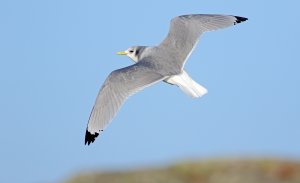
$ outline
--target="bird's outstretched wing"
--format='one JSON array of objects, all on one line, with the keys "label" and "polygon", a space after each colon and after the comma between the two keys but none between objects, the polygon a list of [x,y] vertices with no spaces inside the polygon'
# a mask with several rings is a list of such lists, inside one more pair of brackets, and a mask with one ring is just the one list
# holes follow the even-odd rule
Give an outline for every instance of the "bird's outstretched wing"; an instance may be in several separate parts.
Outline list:
[{"label": "bird's outstretched wing", "polygon": [[161,75],[156,73],[146,66],[141,62],[128,67],[113,71],[107,78],[99,92],[97,97],[88,122],[85,139],[85,144],[91,144],[99,134],[107,125],[116,114],[124,102],[128,97],[136,92],[161,80],[165,78]]},{"label": "bird's outstretched wing", "polygon": [[176,64],[181,64],[182,69],[186,61],[196,45],[198,40],[202,33],[219,29],[231,26],[242,22],[247,20],[247,18],[235,16],[225,15],[220,15],[198,14],[193,14],[191,15],[184,15],[177,17],[173,18],[171,21],[169,32],[167,36],[164,40],[159,46],[159,47],[175,56],[173,58],[177,59],[172,61],[178,63]]}]

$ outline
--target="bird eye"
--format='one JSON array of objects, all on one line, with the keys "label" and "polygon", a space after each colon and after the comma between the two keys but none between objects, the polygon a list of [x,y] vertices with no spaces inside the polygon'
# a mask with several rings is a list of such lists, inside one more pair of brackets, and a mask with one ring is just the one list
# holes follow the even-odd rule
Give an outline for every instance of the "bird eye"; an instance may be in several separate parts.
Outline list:
[{"label": "bird eye", "polygon": [[133,53],[135,51],[131,50],[130,49],[129,53]]}]

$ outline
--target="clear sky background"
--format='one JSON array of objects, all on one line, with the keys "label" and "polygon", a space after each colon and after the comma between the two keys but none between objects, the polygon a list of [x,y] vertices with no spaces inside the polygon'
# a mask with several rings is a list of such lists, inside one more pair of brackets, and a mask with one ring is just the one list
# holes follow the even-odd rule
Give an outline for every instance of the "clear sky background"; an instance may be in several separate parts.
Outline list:
[{"label": "clear sky background", "polygon": [[[300,2],[296,0],[284,1],[259,0],[243,1],[238,0],[204,1],[164,1],[160,0],[146,1],[134,0],[118,1],[30,0],[1,0],[0,5],[0,122],[0,182],[21,183],[58,182],[83,170],[127,168],[152,165],[163,165],[185,159],[224,157],[281,157],[291,159],[300,159],[300,75],[299,36]],[[128,58],[116,55],[116,51],[124,50],[133,45],[156,45],[165,37],[168,31],[170,19],[175,16],[192,13],[211,13],[230,14],[248,17],[249,21],[229,28],[205,34],[186,65],[186,69],[194,79],[208,89],[208,94],[199,99],[191,99],[174,86],[161,83],[146,89],[130,98],[104,133],[90,146],[84,146],[84,138],[87,121],[98,91],[110,71],[133,64]]]}]

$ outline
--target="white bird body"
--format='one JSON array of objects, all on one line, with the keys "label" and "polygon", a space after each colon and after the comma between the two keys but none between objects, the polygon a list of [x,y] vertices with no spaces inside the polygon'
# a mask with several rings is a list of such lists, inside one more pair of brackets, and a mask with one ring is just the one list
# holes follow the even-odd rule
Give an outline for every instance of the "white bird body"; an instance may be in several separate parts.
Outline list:
[{"label": "white bird body", "polygon": [[[195,98],[201,97],[207,93],[207,89],[202,86],[193,80],[187,73],[183,68],[182,73],[168,77],[162,81],[164,81],[172,85],[176,85],[185,93],[189,96]],[[141,60],[146,56],[142,54],[141,55],[131,54],[127,53],[126,55],[134,62],[136,63]],[[144,48],[143,53],[145,52],[149,54],[152,47],[145,47],[145,50]],[[191,50],[190,54],[193,52]],[[190,55],[188,55],[187,60],[188,58]]]},{"label": "white bird body", "polygon": [[93,143],[95,139],[104,129],[116,114],[126,99],[133,94],[143,89],[160,81],[164,81],[170,84],[176,85],[185,93],[190,96],[195,98],[200,97],[207,93],[206,89],[191,78],[184,69],[185,64],[198,42],[199,38],[204,32],[211,31],[237,24],[247,20],[247,18],[228,15],[214,15],[196,14],[192,15],[183,15],[172,19],[168,35],[160,45],[152,47],[140,46],[132,47],[117,54],[126,55],[136,63],[124,68],[113,71],[107,78],[100,90],[90,116],[85,138],[85,144]]}]

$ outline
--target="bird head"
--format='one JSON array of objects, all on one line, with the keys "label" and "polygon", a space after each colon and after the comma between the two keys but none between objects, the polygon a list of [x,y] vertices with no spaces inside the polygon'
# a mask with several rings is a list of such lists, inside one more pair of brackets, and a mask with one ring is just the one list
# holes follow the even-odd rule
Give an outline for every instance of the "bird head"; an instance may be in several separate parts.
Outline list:
[{"label": "bird head", "polygon": [[118,55],[125,55],[129,57],[132,61],[137,62],[140,60],[143,50],[144,52],[145,46],[134,46],[132,47],[131,47],[124,51],[117,52]]}]

